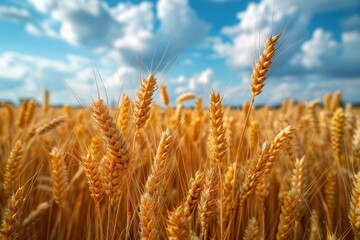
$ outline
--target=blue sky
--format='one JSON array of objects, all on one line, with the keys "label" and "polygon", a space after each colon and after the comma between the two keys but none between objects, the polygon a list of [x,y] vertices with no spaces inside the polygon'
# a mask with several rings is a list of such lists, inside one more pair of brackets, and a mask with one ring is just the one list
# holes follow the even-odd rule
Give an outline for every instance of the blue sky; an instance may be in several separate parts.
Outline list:
[{"label": "blue sky", "polygon": [[264,0],[256,1],[234,0],[155,0],[151,1],[81,0],[0,0],[0,100],[10,100],[16,102],[21,98],[31,97],[41,101],[44,89],[50,89],[52,104],[80,104],[74,95],[88,102],[97,95],[96,80],[103,82],[109,99],[116,101],[121,93],[126,92],[133,98],[141,77],[156,69],[160,84],[166,83],[173,103],[178,94],[191,91],[207,99],[212,88],[222,93],[226,104],[240,104],[250,97],[249,83],[252,67],[269,34],[284,31],[276,59],[262,95],[257,99],[257,103],[277,104],[285,98],[307,101],[322,97],[326,91],[342,90],[345,102],[360,102],[360,0],[301,0]]}]

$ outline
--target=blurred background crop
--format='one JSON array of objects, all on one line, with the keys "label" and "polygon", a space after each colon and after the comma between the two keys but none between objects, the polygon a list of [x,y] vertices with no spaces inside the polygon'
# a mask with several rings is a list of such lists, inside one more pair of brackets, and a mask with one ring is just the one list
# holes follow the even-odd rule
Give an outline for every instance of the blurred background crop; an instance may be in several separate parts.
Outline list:
[{"label": "blurred background crop", "polygon": [[360,0],[261,0],[257,1],[237,0],[158,0],[154,1],[76,0],[0,0],[0,101],[10,101],[17,104],[22,98],[34,98],[41,102],[44,89],[51,91],[51,104],[65,104],[76,105],[83,104],[77,97],[87,102],[97,96],[97,81],[102,92],[102,81],[111,102],[116,101],[122,92],[127,92],[131,97],[138,88],[140,77],[147,75],[149,71],[156,71],[161,83],[166,83],[172,103],[180,93],[191,91],[207,99],[212,87],[223,94],[225,104],[239,105],[250,97],[249,84],[253,65],[262,49],[264,41],[271,33],[284,31],[275,64],[271,68],[264,92],[257,100],[257,104],[277,105],[286,97],[304,101],[320,98],[327,92],[342,91],[344,102],[360,103]]}]

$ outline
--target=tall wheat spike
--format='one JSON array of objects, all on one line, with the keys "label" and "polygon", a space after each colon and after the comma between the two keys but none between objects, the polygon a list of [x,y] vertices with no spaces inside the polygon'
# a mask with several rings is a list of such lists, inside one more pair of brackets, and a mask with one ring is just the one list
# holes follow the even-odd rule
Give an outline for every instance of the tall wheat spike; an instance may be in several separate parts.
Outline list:
[{"label": "tall wheat spike", "polygon": [[43,107],[44,112],[47,113],[49,109],[49,101],[50,95],[48,90],[46,89],[44,92]]},{"label": "tall wheat spike", "polygon": [[149,118],[149,112],[151,108],[152,100],[154,92],[156,88],[156,79],[154,76],[154,74],[150,74],[148,78],[142,80],[140,88],[137,94],[137,98],[135,104],[134,114],[134,118],[136,130],[136,135],[140,134],[138,133],[144,126]]},{"label": "tall wheat spike", "polygon": [[82,160],[83,160],[83,167],[85,171],[87,180],[92,198],[94,199],[95,204],[97,208],[100,208],[100,202],[102,201],[104,193],[102,178],[101,173],[99,167],[100,162],[93,159],[91,154],[87,154]]},{"label": "tall wheat spike", "polygon": [[131,103],[130,98],[125,94],[123,94],[121,104],[117,121],[117,125],[122,135],[125,136],[128,134],[128,129],[129,125],[128,116],[130,111]]},{"label": "tall wheat spike", "polygon": [[303,173],[304,169],[305,157],[301,159],[297,159],[295,162],[293,173],[291,181],[291,187],[289,192],[288,192],[283,205],[281,208],[280,220],[276,237],[277,240],[284,239],[289,239],[289,237],[292,233],[291,229],[292,230],[294,226],[296,212],[299,200],[300,200],[302,193]]},{"label": "tall wheat spike", "polygon": [[166,230],[168,235],[168,239],[187,239],[189,234],[189,228],[188,226],[189,222],[189,218],[185,215],[187,215],[186,211],[183,205],[179,205],[174,211],[170,212],[168,212],[168,216],[166,220],[166,225],[167,223]]},{"label": "tall wheat spike", "polygon": [[24,219],[22,223],[22,227],[26,229],[28,227],[35,224],[44,213],[50,208],[51,204],[47,201],[45,202],[43,202],[38,205],[35,210],[34,210]]},{"label": "tall wheat spike", "polygon": [[68,173],[66,165],[64,159],[63,153],[60,149],[56,148],[53,148],[50,154],[51,166],[51,178],[53,186],[54,198],[55,202],[57,203],[60,208],[64,207],[64,204],[68,195],[69,186],[68,181]]},{"label": "tall wheat spike", "polygon": [[101,130],[102,135],[108,151],[106,155],[104,164],[103,169],[103,181],[105,191],[111,199],[113,198],[115,193],[126,176],[128,171],[130,167],[130,157],[128,144],[124,141],[122,136],[120,132],[115,123],[114,119],[110,115],[108,106],[104,104],[102,99],[98,99],[97,101],[93,102],[92,106],[94,119],[97,125]]},{"label": "tall wheat spike", "polygon": [[151,172],[147,180],[145,187],[145,191],[152,197],[157,200],[161,196],[165,189],[163,185],[164,179],[167,179],[167,168],[168,162],[172,152],[173,142],[173,136],[170,130],[166,130],[162,135],[156,154],[154,161],[151,168]]},{"label": "tall wheat spike", "polygon": [[260,240],[260,233],[259,224],[256,218],[254,217],[250,219],[247,226],[245,230],[244,237],[243,239],[246,240]]},{"label": "tall wheat spike", "polygon": [[342,108],[338,108],[333,115],[331,122],[331,141],[333,153],[336,162],[342,162],[343,146],[344,136],[344,132],[345,116],[343,111]]},{"label": "tall wheat spike", "polygon": [[24,99],[21,103],[20,111],[19,116],[17,121],[16,126],[19,128],[23,127],[25,122],[25,117],[28,104],[29,103],[25,100]]},{"label": "tall wheat spike", "polygon": [[242,184],[240,190],[240,199],[241,203],[244,201],[253,193],[261,178],[263,178],[265,174],[267,169],[266,167],[270,157],[270,151],[269,153],[270,145],[268,142],[264,142],[262,146],[261,151],[259,148],[259,152],[255,159],[248,163],[249,167],[246,172],[245,174],[245,178],[241,184]]},{"label": "tall wheat spike", "polygon": [[21,223],[23,215],[23,209],[25,200],[26,200],[24,191],[25,191],[23,187],[20,187],[8,200],[8,205],[5,211],[3,216],[2,223],[0,231],[0,238],[3,239],[17,239],[20,237],[20,233]]},{"label": "tall wheat spike", "polygon": [[158,227],[159,225],[159,220],[157,216],[157,215],[153,213],[156,212],[156,206],[155,208],[156,203],[149,193],[145,192],[146,193],[142,195],[140,199],[140,209],[139,213],[140,223],[140,231],[141,239],[146,240],[156,240],[160,239],[160,231]]},{"label": "tall wheat spike", "polygon": [[187,217],[191,217],[189,216],[195,211],[199,201],[201,192],[203,188],[204,178],[204,173],[199,171],[195,173],[195,177],[190,179],[189,184],[189,188],[186,199],[185,207],[185,212]]},{"label": "tall wheat spike", "polygon": [[275,54],[276,51],[275,46],[281,35],[279,34],[278,34],[274,36],[270,35],[270,36],[265,43],[263,52],[260,57],[253,70],[251,83],[250,86],[253,98],[261,93],[265,83],[264,83],[267,78],[266,74],[267,74],[269,68],[272,63],[271,59],[272,59]]},{"label": "tall wheat spike", "polygon": [[63,123],[67,120],[67,117],[65,116],[59,116],[48,121],[44,122],[33,128],[25,139],[27,141],[28,141],[32,138],[37,135],[42,135],[48,132],[57,127]]},{"label": "tall wheat spike", "polygon": [[224,126],[223,125],[223,109],[221,101],[220,94],[216,94],[212,91],[210,98],[211,99],[210,106],[211,138],[211,147],[210,163],[213,167],[220,166],[222,169],[224,159],[227,149],[227,144]]},{"label": "tall wheat spike", "polygon": [[352,191],[350,203],[350,207],[349,216],[350,224],[352,228],[356,240],[360,239],[360,172],[358,172],[358,173],[354,175]]},{"label": "tall wheat spike", "polygon": [[20,184],[20,174],[23,155],[24,149],[24,143],[20,140],[18,140],[13,147],[6,162],[5,169],[3,177],[4,177],[4,183],[3,185],[5,196],[11,196],[19,186]]},{"label": "tall wheat spike", "polygon": [[166,85],[163,84],[160,89],[160,94],[163,102],[165,106],[169,106],[170,100],[169,101],[169,96],[167,90]]},{"label": "tall wheat spike", "polygon": [[200,217],[202,233],[204,239],[208,239],[207,238],[208,227],[211,220],[214,215],[216,206],[216,201],[218,193],[219,177],[219,171],[214,168],[210,168],[206,174],[204,186],[203,190],[201,194],[198,210]]}]

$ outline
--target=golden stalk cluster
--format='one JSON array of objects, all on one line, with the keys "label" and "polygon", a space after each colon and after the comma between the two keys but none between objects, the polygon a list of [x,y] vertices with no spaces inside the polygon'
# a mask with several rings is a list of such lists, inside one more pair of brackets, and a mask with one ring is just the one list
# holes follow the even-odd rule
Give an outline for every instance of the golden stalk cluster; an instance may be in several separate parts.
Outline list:
[{"label": "golden stalk cluster", "polygon": [[[38,107],[35,101],[23,101],[19,108],[6,103],[0,105],[0,210],[1,220],[0,239],[213,239],[360,239],[360,142],[359,109],[341,106],[341,92],[325,95],[323,104],[316,102],[303,103],[285,100],[279,110],[269,107],[254,108],[255,99],[263,90],[268,70],[272,63],[280,35],[269,36],[259,60],[255,65],[251,82],[252,100],[245,102],[241,109],[223,106],[223,95],[211,91],[207,109],[203,107],[203,98],[191,92],[185,93],[175,100],[176,106],[172,106],[165,84],[159,90],[165,109],[153,101],[157,93],[157,79],[154,73],[143,79],[135,101],[123,93],[120,106],[113,109],[100,98],[95,99],[89,108],[56,108],[49,105],[50,95],[46,90],[42,106]],[[186,107],[185,101],[194,101],[194,109]]]}]

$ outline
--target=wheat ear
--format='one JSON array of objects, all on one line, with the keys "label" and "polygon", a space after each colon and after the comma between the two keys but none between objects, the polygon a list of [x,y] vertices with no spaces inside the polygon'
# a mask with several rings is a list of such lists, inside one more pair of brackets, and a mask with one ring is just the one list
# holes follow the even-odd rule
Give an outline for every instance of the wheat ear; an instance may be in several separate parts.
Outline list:
[{"label": "wheat ear", "polygon": [[141,196],[140,201],[140,209],[139,214],[140,224],[140,233],[141,239],[146,240],[156,240],[160,239],[159,222],[158,218],[156,214],[154,214],[156,211],[156,206],[155,208],[156,203],[149,193],[146,192]]},{"label": "wheat ear", "polygon": [[24,143],[20,140],[18,140],[15,144],[11,150],[8,158],[6,162],[4,174],[4,185],[3,185],[5,196],[9,196],[13,194],[16,189],[18,188],[17,184],[19,184],[20,176],[20,169],[22,161],[24,149]]},{"label": "wheat ear", "polygon": [[185,101],[190,100],[195,98],[196,96],[195,94],[191,92],[186,92],[188,93],[184,93],[177,98],[176,101],[177,104],[181,104]]},{"label": "wheat ear", "polygon": [[120,108],[119,113],[117,120],[117,125],[120,131],[123,136],[126,136],[129,130],[128,129],[128,122],[129,124],[128,118],[131,105],[131,102],[129,97],[125,94],[122,96],[122,100]]},{"label": "wheat ear", "polygon": [[27,105],[27,107],[25,113],[24,120],[24,124],[25,126],[29,125],[29,124],[31,121],[34,115],[35,110],[36,106],[36,104],[35,100],[30,100],[30,101]]},{"label": "wheat ear", "polygon": [[322,239],[321,236],[321,232],[319,219],[318,212],[314,210],[311,212],[310,225],[310,232],[309,239],[312,240],[318,240]]},{"label": "wheat ear", "polygon": [[336,196],[337,187],[338,175],[337,169],[332,169],[328,174],[327,176],[325,188],[324,192],[325,194],[325,200],[328,212],[328,219],[331,225],[332,223],[335,210],[337,197]]},{"label": "wheat ear", "polygon": [[297,207],[302,193],[303,171],[304,170],[305,156],[299,160],[298,158],[295,162],[294,169],[292,174],[291,183],[291,187],[284,200],[283,206],[281,208],[280,220],[276,236],[276,240],[285,239],[289,239],[289,236],[291,236],[294,226],[295,219]]},{"label": "wheat ear", "polygon": [[151,168],[151,172],[147,180],[145,187],[145,191],[152,197],[156,200],[158,200],[164,191],[165,189],[163,185],[163,181],[167,178],[167,167],[169,159],[170,158],[173,146],[173,136],[170,130],[166,130],[162,135],[156,154],[155,159],[153,163]]},{"label": "wheat ear", "polygon": [[338,107],[340,106],[341,96],[342,95],[340,91],[335,91],[331,99],[331,102],[330,107],[332,112],[335,112]]},{"label": "wheat ear", "polygon": [[350,207],[349,216],[350,224],[351,226],[356,240],[360,239],[360,172],[359,172],[355,175],[354,175],[352,191],[350,202]]},{"label": "wheat ear", "polygon": [[93,115],[97,125],[100,128],[104,141],[106,144],[108,151],[106,155],[104,164],[103,169],[103,181],[105,191],[111,199],[113,197],[127,173],[130,163],[129,148],[127,144],[123,139],[118,128],[117,127],[114,120],[110,115],[108,106],[104,104],[102,98],[92,103]]},{"label": "wheat ear", "polygon": [[345,116],[343,111],[342,108],[338,108],[333,115],[331,122],[331,139],[332,149],[336,164],[342,162],[343,146],[344,130],[345,120]]},{"label": "wheat ear", "polygon": [[59,208],[62,208],[67,197],[69,183],[68,185],[68,174],[63,155],[61,151],[57,148],[53,148],[50,154],[51,162],[51,177],[53,186],[54,198],[55,202],[58,204]]},{"label": "wheat ear", "polygon": [[204,186],[202,191],[198,208],[201,224],[202,234],[205,240],[206,239],[208,238],[207,233],[209,224],[212,219],[215,212],[216,207],[216,203],[218,192],[218,187],[220,179],[219,173],[218,169],[212,168],[210,168],[207,172],[206,174]]},{"label": "wheat ear", "polygon": [[26,110],[27,109],[28,103],[26,100],[23,100],[21,103],[20,111],[18,119],[16,125],[19,129],[20,128],[24,126]]},{"label": "wheat ear", "polygon": [[161,224],[159,222],[159,208],[162,204],[162,197],[166,189],[164,185],[164,181],[166,182],[169,176],[167,170],[168,162],[172,152],[173,144],[173,137],[172,133],[168,130],[162,133],[161,139],[156,153],[155,159],[153,163],[151,168],[151,172],[146,182],[145,189],[145,193],[141,197],[140,210],[139,214],[140,222],[140,226],[142,239],[159,239],[160,235]]},{"label": "wheat ear", "polygon": [[194,108],[196,113],[199,117],[202,117],[203,113],[203,108],[202,104],[203,100],[200,96],[200,98],[197,98],[195,102]]},{"label": "wheat ear", "polygon": [[45,113],[48,112],[49,108],[49,96],[50,98],[49,94],[50,95],[48,90],[45,90],[44,93],[43,105],[43,109]]},{"label": "wheat ear", "polygon": [[65,116],[60,116],[40,124],[32,129],[26,138],[27,141],[31,139],[33,137],[37,135],[41,135],[45,134],[55,128],[62,124],[62,123],[66,121],[67,117]]},{"label": "wheat ear", "polygon": [[25,200],[24,188],[20,187],[8,200],[8,204],[7,208],[4,212],[0,231],[1,235],[0,234],[1,239],[18,239],[20,232],[21,223],[23,215],[23,208]]},{"label": "wheat ear", "polygon": [[160,89],[160,94],[163,102],[165,106],[168,106],[170,102],[169,100],[169,96],[167,90],[166,85],[163,84]]},{"label": "wheat ear", "polygon": [[259,128],[258,123],[257,121],[253,121],[250,123],[249,134],[249,138],[250,146],[252,150],[256,150],[257,146],[258,146],[259,136]]},{"label": "wheat ear", "polygon": [[172,240],[179,239],[187,239],[189,235],[189,218],[185,215],[187,215],[186,210],[183,205],[179,205],[174,211],[170,212],[168,212],[168,216],[166,220],[166,230],[168,235],[168,239],[174,239]]},{"label": "wheat ear", "polygon": [[195,211],[199,201],[201,192],[203,187],[204,180],[204,176],[203,172],[197,171],[194,178],[191,178],[189,182],[189,189],[187,194],[185,207],[186,217],[190,217],[194,211]]},{"label": "wheat ear", "polygon": [[222,192],[223,190],[223,196],[221,205],[222,209],[222,213],[223,217],[222,222],[223,226],[227,227],[231,211],[235,206],[235,202],[233,198],[233,190],[237,190],[237,188],[235,185],[236,164],[236,162],[235,161],[233,164],[229,165],[224,178]]},{"label": "wheat ear", "polygon": [[150,116],[149,112],[151,107],[152,102],[153,94],[156,88],[156,79],[153,74],[150,74],[148,78],[142,80],[140,88],[137,94],[137,98],[135,103],[134,116],[135,126],[136,130],[136,135],[138,135],[138,133],[143,127],[146,123]]},{"label": "wheat ear", "polygon": [[280,34],[278,34],[274,36],[271,35],[267,40],[265,43],[263,52],[260,57],[253,70],[251,83],[250,86],[253,98],[261,93],[265,83],[264,83],[267,78],[267,73],[269,68],[272,63],[272,59],[275,54],[276,51],[275,46],[277,42],[280,37]]},{"label": "wheat ear", "polygon": [[269,158],[266,163],[265,172],[266,174],[270,172],[271,170],[278,153],[283,145],[289,140],[291,136],[294,131],[294,128],[290,125],[279,132],[279,133],[274,139],[271,144],[271,146],[269,150],[270,155]]},{"label": "wheat ear", "polygon": [[91,155],[92,154],[87,154],[86,156],[82,158],[83,167],[85,171],[86,175],[86,177],[89,187],[90,192],[93,199],[94,199],[95,205],[98,208],[100,208],[100,202],[101,202],[103,198],[104,192],[101,173],[100,174],[99,167],[99,161],[94,160]]},{"label": "wheat ear", "polygon": [[50,208],[51,204],[47,201],[47,202],[40,203],[36,208],[36,209],[31,212],[30,213],[27,217],[23,220],[22,225],[23,228],[26,228],[36,223],[43,214]]},{"label": "wheat ear", "polygon": [[256,218],[254,217],[252,217],[249,221],[247,227],[245,229],[244,238],[242,239],[247,240],[260,240],[260,231],[259,224]]},{"label": "wheat ear", "polygon": [[240,202],[242,203],[253,193],[257,186],[261,178],[263,178],[265,174],[267,169],[266,167],[269,160],[271,154],[269,153],[270,145],[268,142],[264,142],[255,159],[250,162],[249,163],[250,159],[248,162],[249,169],[245,172],[245,177],[240,189]]},{"label": "wheat ear", "polygon": [[210,114],[211,130],[210,128],[211,134],[211,148],[210,163],[212,167],[220,166],[220,170],[223,164],[224,158],[226,154],[227,148],[227,144],[225,131],[223,123],[223,109],[221,101],[220,94],[216,94],[212,90],[210,98],[211,99],[210,104]]},{"label": "wheat ear", "polygon": [[315,137],[319,137],[320,135],[320,127],[318,118],[316,112],[316,102],[311,102],[306,105],[306,110],[308,118],[310,122],[310,124],[315,134]]},{"label": "wheat ear", "polygon": [[323,104],[324,108],[326,111],[330,111],[331,109],[331,96],[330,92],[326,92],[323,98]]}]

